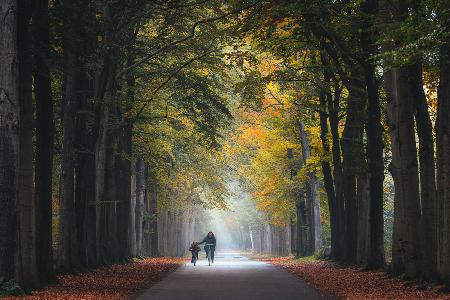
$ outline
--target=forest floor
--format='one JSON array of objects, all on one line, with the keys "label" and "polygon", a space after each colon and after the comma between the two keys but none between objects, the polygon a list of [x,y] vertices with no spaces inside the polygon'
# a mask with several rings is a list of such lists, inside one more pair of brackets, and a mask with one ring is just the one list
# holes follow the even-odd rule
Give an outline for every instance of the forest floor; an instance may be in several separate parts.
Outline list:
[{"label": "forest floor", "polygon": [[297,259],[290,257],[283,257],[279,258],[274,258],[260,259],[264,261],[280,267],[306,281],[314,288],[327,294],[339,299],[355,300],[358,299],[375,299],[379,300],[386,299],[409,299],[417,299],[450,300],[450,294],[440,292],[440,287],[405,281],[397,277],[393,277],[386,272],[378,271],[368,271],[353,267],[343,266],[338,265],[329,261],[316,260],[312,257]]},{"label": "forest floor", "polygon": [[101,299],[131,299],[138,293],[145,288],[147,288],[171,272],[176,270],[181,264],[187,261],[183,258],[148,258],[124,264],[117,264],[74,275],[73,274],[59,275],[58,278],[59,283],[34,292],[28,295],[13,297],[7,297],[3,299],[28,299],[33,300],[42,299],[84,299],[88,300]]}]

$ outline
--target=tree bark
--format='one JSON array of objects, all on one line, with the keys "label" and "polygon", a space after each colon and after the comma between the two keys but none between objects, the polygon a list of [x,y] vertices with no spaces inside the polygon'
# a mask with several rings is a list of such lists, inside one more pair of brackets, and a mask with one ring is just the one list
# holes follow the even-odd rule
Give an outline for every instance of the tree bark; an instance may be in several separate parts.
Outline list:
[{"label": "tree bark", "polygon": [[[327,159],[322,159],[321,166],[322,164],[322,171],[324,179],[324,187],[327,195],[328,205],[330,217],[331,241],[331,247],[332,253],[330,254],[334,257],[337,250],[337,242],[338,238],[336,205],[336,201],[333,177],[332,175],[330,163]],[[328,124],[326,107],[326,97],[324,91],[319,94],[320,110],[319,109],[320,128],[320,134],[322,145],[323,150],[326,157],[330,156],[329,150],[328,131]]]},{"label": "tree bark", "polygon": [[343,160],[342,165],[345,210],[344,214],[345,218],[342,222],[345,222],[345,240],[346,246],[344,258],[346,263],[355,264],[357,255],[358,219],[363,216],[358,216],[357,212],[357,177],[361,175],[366,166],[366,162],[364,158],[364,147],[363,142],[364,122],[366,98],[364,92],[364,87],[360,81],[361,73],[358,67],[354,67],[351,76],[357,79],[351,81],[347,88],[349,92],[347,100],[347,115],[344,129],[342,135],[342,144],[341,142]]},{"label": "tree bark", "polygon": [[37,255],[37,263],[38,271],[41,283],[45,284],[56,280],[53,268],[52,214],[52,185],[54,130],[53,102],[51,84],[51,75],[48,63],[50,58],[49,31],[48,0],[36,0],[33,18],[33,31],[34,93],[36,104],[36,154],[35,177],[35,197],[37,221],[36,225]]},{"label": "tree bark", "polygon": [[135,212],[136,242],[136,252],[137,256],[143,256],[143,230],[144,206],[145,208],[144,201],[144,195],[146,187],[145,186],[145,165],[143,160],[139,158],[136,163],[136,208]]},{"label": "tree bark", "polygon": [[137,196],[136,187],[136,175],[133,175],[132,181],[131,192],[130,210],[129,213],[129,238],[130,256],[135,257],[136,257],[137,252],[136,225],[136,200]]},{"label": "tree bark", "polygon": [[[308,235],[309,239],[308,242],[307,255],[311,255],[317,250],[321,247],[320,226],[320,204],[318,190],[318,185],[316,175],[314,171],[310,171],[312,172],[308,172],[308,180],[306,184],[306,207],[308,230]],[[311,155],[310,153],[309,138],[306,132],[305,127],[302,121],[299,121],[300,138],[302,149],[302,155],[303,163],[304,167],[307,167],[307,161]]]},{"label": "tree bark", "polygon": [[17,175],[19,156],[19,122],[20,118],[19,101],[19,76],[17,37],[17,15],[18,5],[16,0],[0,1],[0,18],[1,22],[0,33],[0,69],[5,71],[0,72],[0,189],[0,277],[7,279],[12,279],[15,275],[15,268],[17,243],[16,236],[17,229],[16,222],[17,186]]},{"label": "tree bark", "polygon": [[385,72],[385,87],[388,98],[388,114],[392,153],[392,161],[390,167],[390,171],[394,179],[395,191],[395,211],[393,239],[393,244],[392,265],[394,273],[403,273],[410,278],[416,278],[419,271],[417,261],[419,257],[420,207],[418,168],[414,123],[414,105],[412,98],[411,91],[408,84],[408,74],[406,66]]},{"label": "tree bark", "polygon": [[36,219],[34,197],[33,193],[34,189],[33,180],[33,145],[32,141],[33,123],[32,84],[32,47],[30,27],[30,22],[33,11],[33,6],[31,2],[26,0],[18,0],[18,42],[19,64],[19,92],[20,114],[20,139],[18,191],[18,196],[17,203],[18,207],[19,239],[19,251],[18,280],[23,287],[27,290],[37,287],[39,283],[37,271],[36,254]]},{"label": "tree bark", "polygon": [[364,74],[368,100],[367,111],[367,144],[366,148],[368,167],[370,192],[369,219],[369,228],[370,240],[367,267],[373,269],[381,268],[384,264],[384,242],[383,197],[384,168],[383,149],[381,114],[379,91],[379,84],[376,76],[375,67],[371,61],[376,52],[376,33],[373,25],[374,19],[378,13],[378,0],[366,0],[361,5],[361,11],[364,13],[360,41],[362,51],[365,60],[363,64]]},{"label": "tree bark", "polygon": [[422,70],[421,63],[418,62],[408,67],[409,71],[409,82],[415,108],[415,117],[419,142],[420,183],[421,208],[420,241],[421,245],[420,250],[420,271],[424,279],[432,280],[436,278],[437,256],[437,232],[436,221],[437,217],[436,204],[436,185],[434,151],[433,130],[425,94],[423,89]]},{"label": "tree bark", "polygon": [[149,188],[151,192],[151,202],[150,206],[151,224],[151,254],[153,258],[159,256],[158,233],[158,205],[157,182],[157,178],[154,170],[150,168],[149,173],[150,180],[149,178],[150,185]]},{"label": "tree bark", "polygon": [[306,212],[306,205],[303,195],[296,205],[297,225],[297,243],[296,247],[297,251],[296,257],[304,257],[309,255],[308,250],[308,241],[307,232],[306,227],[307,229],[306,217],[307,213]]},{"label": "tree bark", "polygon": [[[448,39],[440,48],[440,80],[438,90],[438,111],[436,123],[437,179],[437,199],[438,221],[438,257],[437,262],[439,274],[445,283],[446,287],[450,288],[450,43]],[[447,12],[439,16],[443,21],[444,28],[450,29],[449,13]]]},{"label": "tree bark", "polygon": [[56,265],[58,270],[64,272],[69,272],[79,267],[80,263],[79,259],[77,229],[75,216],[74,193],[74,146],[76,126],[75,128],[76,112],[80,87],[80,66],[82,66],[80,45],[78,40],[82,41],[78,16],[83,13],[84,6],[75,4],[69,0],[62,1],[62,10],[64,14],[63,35],[64,63],[64,83],[63,96],[62,129],[62,154],[59,207],[58,220],[58,236]]},{"label": "tree bark", "polygon": [[[339,133],[339,118],[338,114],[339,108],[339,100],[340,98],[339,89],[335,90],[334,96],[332,95],[329,86],[325,95],[327,102],[329,116],[330,130],[332,138],[332,147],[333,175],[335,195],[336,213],[336,227],[337,231],[336,233],[339,237],[336,244],[336,250],[334,254],[334,258],[339,261],[344,262],[347,247],[346,242],[345,216],[344,191],[343,176],[341,156],[341,145]],[[325,68],[324,74],[325,84],[329,85],[331,76]]]},{"label": "tree bark", "polygon": [[[150,226],[151,224],[148,216],[150,215],[150,211],[149,182],[149,164],[145,162],[144,175],[145,184],[144,197],[144,209],[145,215],[143,219],[142,229],[143,231],[143,248],[144,256],[151,256],[151,247],[150,234],[151,230]],[[193,224],[195,220],[193,216],[192,219],[192,224]]]}]

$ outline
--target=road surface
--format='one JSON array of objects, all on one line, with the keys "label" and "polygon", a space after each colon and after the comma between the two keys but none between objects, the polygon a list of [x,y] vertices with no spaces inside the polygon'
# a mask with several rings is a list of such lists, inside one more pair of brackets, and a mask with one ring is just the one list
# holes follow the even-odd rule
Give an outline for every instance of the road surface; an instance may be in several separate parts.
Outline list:
[{"label": "road surface", "polygon": [[217,253],[214,265],[209,267],[204,252],[199,255],[200,259],[195,267],[189,263],[181,267],[176,271],[157,283],[137,297],[137,300],[214,300],[221,299],[246,300],[250,299],[267,300],[271,299],[280,300],[306,300],[331,299],[322,295],[304,282],[283,270],[263,262],[250,260],[237,253]]}]

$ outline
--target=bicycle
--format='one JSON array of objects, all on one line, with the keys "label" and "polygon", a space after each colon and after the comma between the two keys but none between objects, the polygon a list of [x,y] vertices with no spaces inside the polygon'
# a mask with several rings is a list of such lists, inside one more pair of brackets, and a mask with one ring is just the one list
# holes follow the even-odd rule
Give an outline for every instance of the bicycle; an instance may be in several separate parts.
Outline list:
[{"label": "bicycle", "polygon": [[205,249],[207,246],[208,259],[208,263],[210,267],[211,265],[211,261],[213,264],[212,254],[211,256],[212,251],[211,250],[211,246],[215,246],[215,244],[205,244]]},{"label": "bicycle", "polygon": [[195,267],[196,266],[196,262],[198,259],[198,254],[200,250],[200,246],[199,248],[198,243],[193,242],[190,247],[189,250],[191,253],[191,263],[193,263]]}]

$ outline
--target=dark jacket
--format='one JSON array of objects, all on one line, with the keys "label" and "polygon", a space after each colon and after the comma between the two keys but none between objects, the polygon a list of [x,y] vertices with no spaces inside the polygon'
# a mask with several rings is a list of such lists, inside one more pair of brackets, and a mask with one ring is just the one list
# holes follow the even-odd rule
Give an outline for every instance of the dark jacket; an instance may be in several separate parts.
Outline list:
[{"label": "dark jacket", "polygon": [[[206,236],[202,241],[197,244],[203,244],[203,243],[208,244],[212,244],[215,246],[211,246],[211,248],[214,252],[216,245],[216,240],[215,236],[209,237],[210,236]],[[206,245],[205,247],[205,252],[206,250]]]},{"label": "dark jacket", "polygon": [[190,246],[189,251],[194,252],[199,252],[201,250],[199,246],[197,245],[199,244],[194,244],[196,245],[191,246],[193,245]]}]

